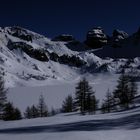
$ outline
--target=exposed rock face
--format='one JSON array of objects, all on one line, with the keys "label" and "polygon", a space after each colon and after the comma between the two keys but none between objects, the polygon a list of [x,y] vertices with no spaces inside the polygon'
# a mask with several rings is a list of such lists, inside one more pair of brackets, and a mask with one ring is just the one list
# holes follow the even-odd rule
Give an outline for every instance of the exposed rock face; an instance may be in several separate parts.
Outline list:
[{"label": "exposed rock face", "polygon": [[27,34],[26,30],[23,29],[19,27],[14,26],[14,27],[9,28],[8,33],[14,36],[27,41],[32,41],[32,36],[28,34]]},{"label": "exposed rock face", "polygon": [[59,62],[61,64],[66,64],[71,66],[80,67],[86,64],[86,62],[82,60],[81,60],[79,56],[73,56],[75,55],[71,56],[65,55],[59,56],[55,53],[54,52],[49,54],[50,58],[50,60],[57,62]]},{"label": "exposed rock face", "polygon": [[30,45],[27,44],[23,42],[12,42],[10,40],[7,46],[10,50],[19,49],[20,49],[32,58],[34,58],[40,61],[43,61],[44,62],[49,60],[44,51],[42,50],[35,49]]},{"label": "exposed rock face", "polygon": [[0,28],[0,32],[3,32],[7,34],[7,33],[15,37],[19,38],[23,40],[32,42],[33,39],[37,39],[45,37],[36,33],[35,35],[32,31],[30,31],[21,27],[15,26],[12,27],[8,27]]},{"label": "exposed rock face", "polygon": [[130,36],[128,36],[128,34],[122,31],[116,30],[114,30],[113,35],[113,37],[109,40],[111,40],[108,44],[107,46],[103,47],[103,49],[98,50],[94,51],[94,54],[102,58],[108,57],[115,58],[115,59],[118,58],[123,58],[132,59],[136,57],[139,57],[140,55],[140,28],[138,31]]},{"label": "exposed rock face", "polygon": [[124,39],[128,38],[129,36],[126,32],[116,29],[113,31],[113,35],[110,40],[111,46],[116,48],[117,47],[121,47],[122,46],[121,43]]},{"label": "exposed rock face", "polygon": [[85,51],[89,49],[92,49],[88,47],[85,43],[81,42],[80,41],[75,39],[72,35],[64,34],[57,36],[56,37],[51,40],[55,42],[60,42],[58,41],[63,42],[64,42],[64,43],[70,50],[75,51]]},{"label": "exposed rock face", "polygon": [[126,32],[116,29],[113,31],[113,38],[115,42],[116,40],[116,42],[120,40],[122,40],[126,38],[128,38],[128,34]]},{"label": "exposed rock face", "polygon": [[57,36],[53,39],[51,40],[54,41],[66,41],[64,42],[74,41],[75,40],[73,36],[71,35],[66,34],[62,34],[62,35]]},{"label": "exposed rock face", "polygon": [[130,41],[134,44],[131,44],[139,47],[140,45],[140,29],[139,27],[138,31],[131,36],[130,37],[132,41]]},{"label": "exposed rock face", "polygon": [[[58,62],[61,64],[66,64],[71,66],[80,67],[86,64],[86,62],[82,60],[81,60],[79,56],[74,56],[76,55],[71,56],[65,55],[59,56],[55,53],[53,52],[51,53],[46,50],[42,51],[44,50],[35,49],[30,45],[29,45],[24,42],[12,42],[10,40],[7,46],[10,50],[19,49],[24,52],[32,58],[33,58],[40,61],[45,62],[49,61],[49,59],[53,61]],[[48,54],[49,58],[47,56]]]},{"label": "exposed rock face", "polygon": [[101,27],[96,27],[98,28],[93,28],[92,30],[88,31],[87,36],[87,38],[85,42],[89,47],[95,48],[99,48],[107,44],[107,35],[106,35]]}]

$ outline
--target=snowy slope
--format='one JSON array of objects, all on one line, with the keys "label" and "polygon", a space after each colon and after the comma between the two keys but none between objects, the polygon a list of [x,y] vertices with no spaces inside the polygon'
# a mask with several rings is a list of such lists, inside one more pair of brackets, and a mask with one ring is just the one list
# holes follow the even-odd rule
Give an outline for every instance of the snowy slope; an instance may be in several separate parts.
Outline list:
[{"label": "snowy slope", "polygon": [[140,112],[140,108],[138,108],[131,110],[122,112],[105,114],[92,115],[88,115],[82,116],[78,114],[60,114],[53,117],[47,118],[40,118],[36,119],[7,122],[0,122],[0,138],[3,140],[12,140],[10,139],[19,140],[19,139],[26,140],[47,140],[45,139],[52,140],[64,140],[66,139],[71,140],[75,139],[82,140],[88,139],[89,140],[102,140],[106,139],[111,140],[139,140],[140,135],[139,130],[140,132],[140,122],[139,118]]},{"label": "snowy slope", "polygon": [[[45,37],[24,29],[20,28],[17,29],[21,31],[17,35],[13,35],[14,29],[16,33],[16,31],[15,27],[11,28],[12,27],[7,27],[3,29],[1,29],[0,36],[0,52],[1,68],[5,73],[5,78],[7,87],[13,87],[21,85],[22,86],[28,85],[33,86],[38,84],[38,80],[41,83],[50,83],[50,81],[60,81],[73,79],[76,75],[80,73],[80,69],[77,69],[77,67],[72,67],[68,66],[67,61],[69,61],[69,58],[65,63],[65,56],[67,56],[71,58],[72,56],[77,57],[78,57],[80,62],[87,63],[87,65],[91,64],[91,60],[93,64],[97,62],[95,61],[100,60],[100,59],[93,54],[88,57],[84,61],[86,54],[81,53],[83,54],[79,55],[79,52],[73,51],[67,48],[65,44],[65,42],[54,42],[49,39]],[[49,61],[38,61],[40,60],[34,58],[32,50],[38,51],[44,51],[44,56],[45,54],[47,58],[48,56]],[[62,58],[58,61],[62,61],[61,64],[56,61],[58,60],[52,61],[49,57],[53,58],[51,53],[52,53],[58,56],[56,57],[60,57]],[[23,36],[31,36],[32,40],[28,41],[20,38],[21,34],[23,34]],[[31,50],[31,54],[26,52]],[[75,65],[71,61],[71,65]],[[26,47],[27,51],[25,50]]]},{"label": "snowy slope", "polygon": [[23,28],[19,27],[7,27],[3,28],[0,28],[0,68],[5,74],[6,87],[29,86],[37,86],[37,85],[41,86],[52,83],[52,84],[70,81],[78,78],[78,77],[87,73],[99,73],[103,72],[120,73],[123,68],[127,68],[129,72],[133,67],[136,72],[138,76],[140,72],[139,68],[140,64],[140,58],[135,58],[131,60],[127,59],[112,59],[110,58],[102,59],[96,56],[93,52],[89,50],[85,51],[75,51],[67,47],[67,42],[61,41],[52,41],[44,36],[38,34]]}]

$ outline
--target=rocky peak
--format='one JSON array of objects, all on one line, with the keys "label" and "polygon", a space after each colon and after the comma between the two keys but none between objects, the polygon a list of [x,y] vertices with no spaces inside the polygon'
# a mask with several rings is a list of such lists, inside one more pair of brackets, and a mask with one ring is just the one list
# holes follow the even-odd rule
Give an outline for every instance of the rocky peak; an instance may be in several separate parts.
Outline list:
[{"label": "rocky peak", "polygon": [[106,36],[103,29],[101,27],[98,27],[94,28],[92,30],[88,31],[87,36],[87,38],[102,38],[100,39],[106,38]]},{"label": "rocky peak", "polygon": [[113,41],[118,42],[120,40],[124,40],[122,39],[128,38],[128,34],[126,32],[116,29],[113,31]]},{"label": "rocky peak", "polygon": [[104,32],[104,31],[101,27],[97,27],[95,28],[91,29],[93,30],[88,31],[87,35],[86,44],[90,47],[94,48],[98,48],[103,46],[107,44],[107,36]]}]

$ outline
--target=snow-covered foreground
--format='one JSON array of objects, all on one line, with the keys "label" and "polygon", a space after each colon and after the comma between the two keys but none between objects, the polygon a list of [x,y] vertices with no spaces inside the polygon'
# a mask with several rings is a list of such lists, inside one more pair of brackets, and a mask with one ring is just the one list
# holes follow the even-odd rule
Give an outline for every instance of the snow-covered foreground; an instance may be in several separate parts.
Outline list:
[{"label": "snow-covered foreground", "polygon": [[137,108],[132,110],[123,112],[113,113],[108,114],[88,115],[82,116],[78,114],[60,114],[53,117],[46,118],[42,118],[27,120],[16,121],[10,122],[0,122],[0,139],[3,140],[57,140],[106,140],[104,139],[111,140],[139,140],[140,136],[140,108]]}]

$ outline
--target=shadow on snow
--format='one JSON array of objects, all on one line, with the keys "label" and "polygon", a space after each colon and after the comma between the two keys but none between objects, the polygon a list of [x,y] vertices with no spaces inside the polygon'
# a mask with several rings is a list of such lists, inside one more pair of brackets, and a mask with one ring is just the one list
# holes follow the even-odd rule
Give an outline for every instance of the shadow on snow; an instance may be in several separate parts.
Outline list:
[{"label": "shadow on snow", "polygon": [[137,115],[133,115],[121,118],[116,119],[112,119],[96,120],[84,121],[72,123],[60,124],[52,125],[38,126],[24,127],[18,128],[14,128],[4,129],[0,130],[0,133],[9,133],[14,134],[29,133],[33,133],[50,132],[59,132],[76,131],[91,131],[106,130],[121,129],[125,129],[127,130],[140,128],[140,114],[135,114]]}]

